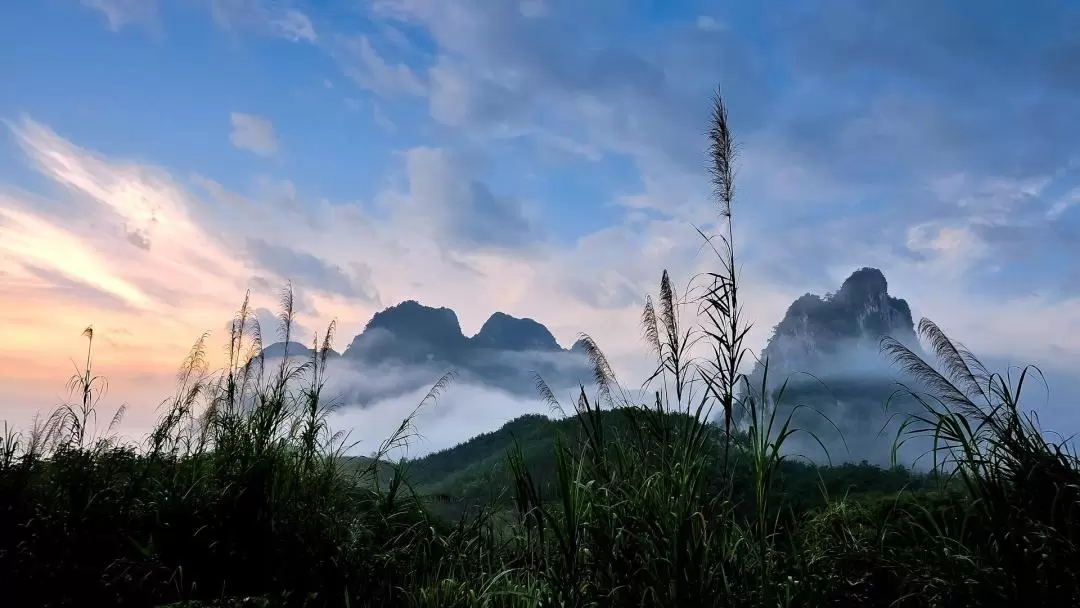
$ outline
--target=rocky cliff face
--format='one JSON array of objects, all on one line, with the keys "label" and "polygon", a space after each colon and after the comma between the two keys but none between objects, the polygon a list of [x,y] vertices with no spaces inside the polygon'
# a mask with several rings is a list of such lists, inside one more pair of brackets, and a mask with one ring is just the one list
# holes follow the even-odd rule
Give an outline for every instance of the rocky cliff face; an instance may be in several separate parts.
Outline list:
[{"label": "rocky cliff face", "polygon": [[821,374],[841,373],[859,362],[853,359],[864,357],[868,366],[882,359],[879,349],[881,339],[890,336],[908,345],[917,343],[911,311],[906,301],[889,295],[885,277],[879,269],[861,268],[845,280],[839,291],[825,296],[806,294],[792,303],[762,353],[762,359],[769,358],[770,376],[802,372]]},{"label": "rocky cliff face", "polygon": [[[782,383],[788,382],[777,411],[781,418],[800,406],[793,419],[796,426],[829,436],[837,434],[825,417],[838,426],[851,453],[845,455],[842,442],[829,440],[832,459],[863,459],[885,463],[896,430],[879,434],[883,427],[888,427],[890,413],[915,411],[916,406],[912,400],[895,396],[899,381],[909,382],[879,349],[882,338],[889,336],[920,352],[911,311],[906,301],[889,295],[886,278],[879,269],[863,268],[854,272],[835,293],[822,296],[806,294],[792,303],[761,354],[761,361],[768,359],[768,384],[773,393]],[[764,369],[760,361],[751,374],[752,388],[759,389]]]}]

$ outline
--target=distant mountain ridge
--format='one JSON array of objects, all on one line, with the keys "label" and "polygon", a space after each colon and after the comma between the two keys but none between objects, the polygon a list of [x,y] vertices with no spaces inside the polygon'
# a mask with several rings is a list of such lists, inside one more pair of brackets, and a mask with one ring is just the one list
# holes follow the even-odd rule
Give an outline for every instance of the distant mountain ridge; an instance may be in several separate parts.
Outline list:
[{"label": "distant mountain ridge", "polygon": [[[774,395],[781,383],[787,382],[780,415],[799,405],[808,406],[830,418],[842,432],[852,452],[831,455],[836,459],[867,458],[880,464],[888,461],[889,438],[877,434],[888,420],[883,408],[899,387],[897,381],[907,381],[879,350],[882,337],[891,336],[921,354],[910,307],[905,300],[889,295],[886,276],[877,268],[862,268],[852,273],[836,292],[820,296],[809,293],[793,301],[760,354],[769,361],[769,389]],[[343,388],[345,405],[365,407],[381,400],[429,388],[445,371],[456,371],[458,380],[531,398],[538,397],[535,374],[556,390],[591,384],[593,375],[583,339],[564,349],[542,322],[495,311],[474,336],[464,336],[456,312],[446,307],[430,307],[412,299],[377,312],[340,355],[331,352],[331,359],[357,373]],[[795,419],[796,425],[817,433],[832,433],[831,425],[803,409]],[[751,387],[759,388],[765,367],[759,361],[750,374]],[[297,343],[289,343],[289,355],[310,357],[311,349]],[[911,400],[894,399],[893,408],[912,410]],[[267,357],[284,351],[283,343],[266,346]]]},{"label": "distant mountain ridge", "polygon": [[465,337],[456,314],[451,308],[426,306],[415,300],[407,300],[376,313],[361,332],[352,341],[342,355],[347,358],[366,359],[376,355],[374,349],[382,349],[388,346],[386,333],[392,335],[394,344],[388,352],[382,351],[377,354],[379,358],[395,358],[406,361],[446,360],[450,362],[468,358],[470,354],[480,349],[515,352],[570,352],[561,347],[546,326],[530,318],[517,318],[502,312],[493,313],[474,336]]},{"label": "distant mountain ridge", "polygon": [[[407,300],[374,314],[361,332],[353,338],[340,356],[340,360],[360,370],[380,369],[384,372],[380,378],[359,382],[347,390],[349,400],[363,404],[431,385],[446,371],[455,371],[460,380],[497,388],[532,398],[537,395],[534,372],[552,386],[577,384],[592,377],[582,341],[578,341],[569,349],[563,349],[545,325],[531,318],[518,318],[502,312],[493,313],[474,336],[464,336],[456,312],[446,307],[431,307],[414,300]],[[289,356],[311,356],[311,350],[293,342],[288,348]],[[264,349],[265,356],[281,355],[285,346],[279,342]]]}]

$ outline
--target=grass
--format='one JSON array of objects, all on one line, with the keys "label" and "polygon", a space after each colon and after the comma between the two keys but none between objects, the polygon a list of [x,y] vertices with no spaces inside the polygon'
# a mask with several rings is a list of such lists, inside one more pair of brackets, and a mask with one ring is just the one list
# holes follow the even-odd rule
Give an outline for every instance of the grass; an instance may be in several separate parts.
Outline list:
[{"label": "grass", "polygon": [[[346,457],[347,439],[326,426],[332,402],[322,392],[334,326],[316,340],[309,361],[264,369],[261,331],[245,300],[230,329],[227,366],[213,373],[205,364],[205,336],[192,348],[154,430],[138,445],[123,444],[110,432],[122,410],[99,436],[96,413],[106,382],[93,374],[93,331],[88,328],[86,360],[69,383],[74,401],[22,433],[6,429],[0,443],[0,573],[6,605],[231,606],[926,606],[1077,605],[1080,587],[1076,577],[1080,467],[1064,443],[1050,442],[1020,407],[1020,393],[1037,370],[1024,370],[1015,378],[993,374],[928,320],[918,326],[939,361],[933,366],[897,342],[886,339],[882,349],[931,391],[909,391],[922,408],[905,422],[895,443],[932,437],[931,476],[865,465],[813,466],[790,460],[783,445],[797,434],[814,435],[791,424],[795,408],[780,408],[785,393],[741,374],[747,356],[734,243],[734,146],[722,100],[717,99],[709,133],[712,174],[724,230],[706,241],[717,257],[717,271],[697,278],[680,294],[666,272],[642,316],[643,333],[658,362],[643,403],[629,397],[597,345],[585,336],[596,377],[561,421],[528,418],[440,455],[414,462],[388,463],[385,455],[412,435],[411,415],[371,458]],[[281,300],[280,339],[290,340],[294,304],[288,289]],[[460,508],[446,508],[467,487],[478,499]],[[538,378],[538,389],[558,412],[565,409]],[[442,378],[420,408],[446,388],[451,378]]]}]

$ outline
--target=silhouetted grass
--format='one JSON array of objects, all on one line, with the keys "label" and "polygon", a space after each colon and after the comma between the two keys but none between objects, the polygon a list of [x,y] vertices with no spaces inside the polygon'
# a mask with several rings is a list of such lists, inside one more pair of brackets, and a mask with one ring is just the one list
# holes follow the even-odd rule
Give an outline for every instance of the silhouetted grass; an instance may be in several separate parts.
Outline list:
[{"label": "silhouetted grass", "polygon": [[[224,369],[208,369],[205,336],[191,349],[153,431],[139,445],[120,442],[111,431],[124,412],[117,411],[101,436],[95,416],[106,382],[93,374],[93,331],[88,327],[86,360],[70,381],[72,400],[22,434],[6,428],[0,442],[0,581],[5,605],[20,606],[716,606],[943,606],[1078,605],[1080,595],[1077,508],[1080,501],[1080,467],[1065,443],[1049,442],[1020,407],[1019,396],[1031,371],[1014,379],[993,374],[928,320],[918,327],[939,361],[933,366],[896,341],[886,340],[882,349],[932,391],[912,394],[924,408],[906,421],[896,442],[931,436],[930,475],[863,464],[815,465],[790,459],[784,444],[801,431],[766,374],[753,384],[742,373],[747,353],[734,241],[734,145],[722,100],[716,99],[708,143],[722,232],[706,239],[719,265],[680,294],[666,272],[641,316],[645,339],[657,357],[656,371],[644,384],[644,403],[622,387],[597,343],[584,336],[596,376],[562,421],[532,415],[459,447],[412,462],[389,463],[385,455],[411,437],[412,414],[372,457],[347,456],[348,440],[326,426],[334,402],[323,391],[334,326],[315,338],[309,361],[285,358],[268,370],[262,357],[262,331],[245,301],[230,327]],[[280,339],[292,339],[293,301],[288,288],[281,299]],[[540,393],[560,413],[563,408],[539,378]],[[446,376],[418,407],[425,407],[452,379]]]}]

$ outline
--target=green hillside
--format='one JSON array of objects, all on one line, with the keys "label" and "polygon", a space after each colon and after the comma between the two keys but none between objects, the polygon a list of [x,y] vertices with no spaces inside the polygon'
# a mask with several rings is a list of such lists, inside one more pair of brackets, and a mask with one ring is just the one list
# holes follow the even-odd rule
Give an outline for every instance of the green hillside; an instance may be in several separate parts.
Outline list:
[{"label": "green hillside", "polygon": [[[512,420],[496,430],[479,435],[458,445],[404,463],[402,469],[404,477],[419,496],[438,497],[438,512],[455,518],[470,507],[492,505],[499,511],[513,508],[513,472],[508,466],[508,457],[514,449],[520,449],[527,468],[540,487],[555,499],[556,458],[555,453],[557,435],[570,447],[579,446],[582,440],[582,421],[576,416],[554,419],[539,414],[528,414]],[[799,513],[826,503],[828,497],[853,497],[892,494],[902,490],[916,491],[934,486],[933,477],[900,467],[886,469],[866,463],[833,465],[816,465],[796,459],[788,459],[780,463],[774,495],[783,497],[786,506]],[[716,441],[712,451],[711,483],[719,488],[730,475],[736,488],[750,487],[750,470],[746,460],[745,437],[737,437],[730,453],[728,469],[723,468],[722,443]],[[612,410],[600,412],[601,424],[612,429],[626,429],[635,410]],[[383,462],[381,478],[390,479],[392,466]],[[671,420],[689,421],[689,417],[671,413]],[[722,428],[713,430],[720,437]]]}]

